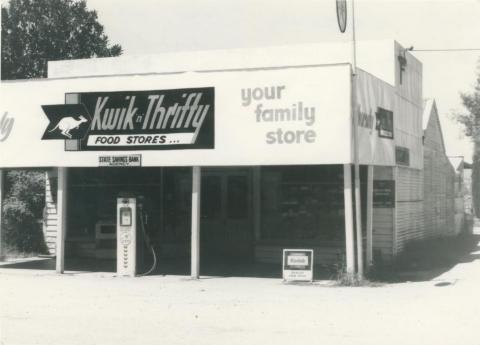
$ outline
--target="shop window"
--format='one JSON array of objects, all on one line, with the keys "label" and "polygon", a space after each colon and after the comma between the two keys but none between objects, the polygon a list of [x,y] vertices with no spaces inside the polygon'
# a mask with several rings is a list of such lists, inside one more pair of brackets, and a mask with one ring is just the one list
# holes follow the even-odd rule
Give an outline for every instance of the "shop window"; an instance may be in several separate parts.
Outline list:
[{"label": "shop window", "polygon": [[288,167],[262,168],[262,240],[298,242],[307,241],[311,243],[322,241],[331,241],[342,240],[344,236],[343,195],[343,175],[342,166],[292,166]]},{"label": "shop window", "polygon": [[244,219],[248,217],[248,185],[247,176],[228,176],[227,183],[228,184],[227,191],[227,215],[229,219]]},{"label": "shop window", "polygon": [[201,204],[201,219],[216,219],[220,217],[222,208],[221,207],[222,198],[221,177],[219,176],[204,176],[202,179]]},{"label": "shop window", "polygon": [[392,139],[394,138],[394,136],[393,112],[382,108],[378,106],[376,114],[376,128],[378,131],[378,137]]}]

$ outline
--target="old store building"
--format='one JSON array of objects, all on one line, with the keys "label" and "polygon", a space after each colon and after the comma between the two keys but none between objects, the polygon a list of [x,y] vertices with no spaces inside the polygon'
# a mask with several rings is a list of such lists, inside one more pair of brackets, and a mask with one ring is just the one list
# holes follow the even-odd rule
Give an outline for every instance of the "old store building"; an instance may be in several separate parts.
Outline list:
[{"label": "old store building", "polygon": [[[47,169],[46,202],[43,231],[51,253],[57,255],[57,272],[64,272],[64,257],[114,259],[117,255],[119,211],[116,205],[119,194],[141,196],[145,222],[159,260],[182,261],[193,276],[198,276],[200,267],[217,262],[271,263],[280,265],[284,248],[313,248],[316,265],[325,265],[345,260],[348,271],[355,271],[357,252],[360,248],[367,266],[377,260],[388,261],[403,249],[408,241],[429,236],[449,234],[452,228],[446,196],[453,187],[453,171],[446,158],[434,104],[425,107],[422,98],[422,64],[396,41],[367,41],[358,45],[358,72],[352,77],[349,46],[345,44],[325,44],[242,50],[216,51],[49,62],[49,79],[5,82],[1,84],[2,110],[15,120],[10,137],[2,143],[1,168],[42,167]],[[353,167],[357,155],[361,174],[362,246],[358,246],[354,228]],[[424,109],[430,109],[426,127]],[[353,114],[357,114],[358,127],[354,127]],[[432,192],[441,182],[444,189]]]}]

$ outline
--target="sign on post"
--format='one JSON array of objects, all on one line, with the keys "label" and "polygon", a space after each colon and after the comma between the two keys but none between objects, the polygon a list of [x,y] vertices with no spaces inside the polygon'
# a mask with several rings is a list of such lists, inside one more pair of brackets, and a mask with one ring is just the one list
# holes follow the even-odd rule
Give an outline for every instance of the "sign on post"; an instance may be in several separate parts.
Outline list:
[{"label": "sign on post", "polygon": [[99,161],[99,167],[141,167],[141,158],[142,158],[141,154],[131,154],[129,155],[103,155],[98,157]]},{"label": "sign on post", "polygon": [[373,183],[373,208],[395,208],[395,181],[391,180],[374,180]]},{"label": "sign on post", "polygon": [[283,249],[283,279],[286,281],[313,281],[313,250],[307,249]]}]

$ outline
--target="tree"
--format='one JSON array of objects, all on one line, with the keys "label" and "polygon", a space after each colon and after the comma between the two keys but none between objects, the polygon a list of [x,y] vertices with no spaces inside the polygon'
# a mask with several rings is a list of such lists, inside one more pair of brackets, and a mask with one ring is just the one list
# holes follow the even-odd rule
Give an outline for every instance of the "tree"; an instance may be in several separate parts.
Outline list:
[{"label": "tree", "polygon": [[85,0],[10,0],[8,6],[1,9],[1,32],[2,38],[1,79],[17,79],[47,77],[47,61],[56,60],[119,56],[122,52],[122,47],[117,44],[109,46],[109,40],[98,20],[96,11],[87,9]]},{"label": "tree", "polygon": [[477,76],[475,85],[472,92],[460,93],[461,101],[466,111],[457,113],[454,114],[454,118],[462,125],[466,136],[471,137],[474,145],[474,149],[472,167],[472,195],[474,210],[477,217],[480,217],[480,59],[477,66]]},{"label": "tree", "polygon": [[[85,0],[10,0],[7,6],[1,8],[1,80],[47,77],[47,61],[55,60],[118,56],[122,53],[122,47],[117,44],[111,46],[102,26],[97,20],[97,12],[87,9]],[[45,171],[31,170],[11,170],[6,173],[6,193],[2,220],[5,227],[7,249],[19,252],[40,253],[46,250],[41,227],[39,223],[44,205]]]}]

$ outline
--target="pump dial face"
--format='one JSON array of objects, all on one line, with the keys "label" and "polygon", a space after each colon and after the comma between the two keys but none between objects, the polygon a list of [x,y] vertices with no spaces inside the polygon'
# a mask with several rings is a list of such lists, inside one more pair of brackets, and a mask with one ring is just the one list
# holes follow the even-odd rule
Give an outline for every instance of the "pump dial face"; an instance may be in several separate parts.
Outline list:
[{"label": "pump dial face", "polygon": [[337,20],[340,31],[343,33],[345,32],[347,23],[347,4],[346,0],[336,0],[336,6]]}]

